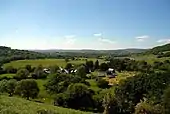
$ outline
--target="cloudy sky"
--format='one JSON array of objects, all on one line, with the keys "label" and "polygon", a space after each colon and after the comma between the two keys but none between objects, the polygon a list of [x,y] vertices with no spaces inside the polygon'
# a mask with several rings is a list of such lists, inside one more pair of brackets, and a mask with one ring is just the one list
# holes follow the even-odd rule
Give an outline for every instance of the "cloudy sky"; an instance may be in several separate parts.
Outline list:
[{"label": "cloudy sky", "polygon": [[170,0],[0,0],[0,45],[7,46],[14,48],[21,49],[109,49],[132,48],[148,48],[170,42]]}]

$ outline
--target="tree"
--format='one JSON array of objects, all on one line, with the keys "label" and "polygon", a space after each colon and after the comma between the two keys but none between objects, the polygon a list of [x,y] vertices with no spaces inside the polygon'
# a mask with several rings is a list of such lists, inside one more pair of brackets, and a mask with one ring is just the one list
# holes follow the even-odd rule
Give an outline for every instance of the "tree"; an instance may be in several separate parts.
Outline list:
[{"label": "tree", "polygon": [[65,69],[70,70],[72,70],[70,69],[74,66],[70,63],[67,63]]},{"label": "tree", "polygon": [[163,102],[164,114],[170,114],[170,87],[169,87],[164,91],[163,98]]},{"label": "tree", "polygon": [[100,79],[97,80],[97,84],[99,88],[103,88],[103,89],[111,87],[109,85],[109,82],[103,79],[98,78]]},{"label": "tree", "polygon": [[86,65],[89,70],[93,70],[94,67],[93,62],[94,61],[86,61]]},{"label": "tree", "polygon": [[151,103],[150,103],[145,99],[146,100],[142,101],[135,106],[135,113],[133,114],[163,114],[163,111],[162,106],[158,105],[154,105]]},{"label": "tree", "polygon": [[91,90],[89,90],[87,86],[83,84],[79,83],[77,83],[75,84],[68,85],[70,86],[67,88],[67,94],[69,95],[69,99],[68,104],[67,102],[68,107],[75,109],[83,109],[81,110],[85,109],[88,109],[89,107],[93,107],[93,106],[92,102],[93,104]]},{"label": "tree", "polygon": [[57,73],[59,74],[52,74],[48,76],[49,78],[46,84],[44,85],[48,93],[49,92],[51,94],[62,93],[66,91],[68,86],[73,83],[81,83],[88,84],[85,80],[85,79],[80,78],[82,77],[72,75],[70,74],[61,74]]},{"label": "tree", "polygon": [[104,97],[103,101],[104,113],[102,114],[121,114],[120,111],[120,107],[119,107],[117,99],[116,100],[112,93],[107,93]]},{"label": "tree", "polygon": [[38,96],[39,90],[38,86],[36,81],[32,79],[24,79],[26,80],[22,80],[18,82],[15,90],[17,94],[23,97],[27,98],[28,101],[29,99],[30,98],[36,98]]},{"label": "tree", "polygon": [[17,72],[17,68],[16,70],[13,66],[8,66],[3,69],[8,73],[16,73]]},{"label": "tree", "polygon": [[77,71],[77,75],[82,78],[86,78],[86,70],[85,66],[81,65],[83,66],[78,67]]},{"label": "tree", "polygon": [[97,59],[94,66],[95,69],[99,69],[99,61]]},{"label": "tree", "polygon": [[16,75],[18,79],[24,79],[28,78],[29,74],[29,71],[26,69],[21,69],[19,70],[18,70]]},{"label": "tree", "polygon": [[8,96],[13,96],[17,82],[16,80],[12,79],[8,81],[7,80],[6,88],[6,92],[10,95]]},{"label": "tree", "polygon": [[57,65],[53,65],[55,66],[50,66],[50,73],[53,74],[58,72],[59,68]]},{"label": "tree", "polygon": [[105,71],[108,70],[109,66],[108,68],[108,64],[104,63],[101,63],[100,68],[101,71]]},{"label": "tree", "polygon": [[67,58],[65,58],[65,62],[68,63],[69,61],[69,59]]},{"label": "tree", "polygon": [[31,65],[26,65],[25,68],[26,69],[30,72],[32,72],[32,68]]},{"label": "tree", "polygon": [[46,74],[44,73],[42,65],[40,65],[36,67],[33,74],[32,75],[33,78],[35,79],[46,78]]},{"label": "tree", "polygon": [[7,80],[3,80],[1,81],[0,82],[0,93],[2,93],[6,92],[6,90]]}]

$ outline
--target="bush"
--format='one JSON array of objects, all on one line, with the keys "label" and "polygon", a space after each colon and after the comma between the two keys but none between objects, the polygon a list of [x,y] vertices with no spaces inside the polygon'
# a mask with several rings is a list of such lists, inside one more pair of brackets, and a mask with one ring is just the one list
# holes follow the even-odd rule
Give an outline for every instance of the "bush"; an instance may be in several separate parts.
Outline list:
[{"label": "bush", "polygon": [[155,106],[152,104],[146,101],[142,101],[136,105],[135,110],[135,114],[162,114],[163,112],[162,107],[159,105],[155,105]]}]

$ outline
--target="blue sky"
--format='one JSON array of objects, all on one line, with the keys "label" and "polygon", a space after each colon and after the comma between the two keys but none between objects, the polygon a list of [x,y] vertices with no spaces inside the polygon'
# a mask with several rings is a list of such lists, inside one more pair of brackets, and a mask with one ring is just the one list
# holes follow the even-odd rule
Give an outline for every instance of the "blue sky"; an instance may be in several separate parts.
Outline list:
[{"label": "blue sky", "polygon": [[170,0],[0,0],[0,45],[3,45],[19,49],[108,49],[131,48],[148,48],[170,42]]}]

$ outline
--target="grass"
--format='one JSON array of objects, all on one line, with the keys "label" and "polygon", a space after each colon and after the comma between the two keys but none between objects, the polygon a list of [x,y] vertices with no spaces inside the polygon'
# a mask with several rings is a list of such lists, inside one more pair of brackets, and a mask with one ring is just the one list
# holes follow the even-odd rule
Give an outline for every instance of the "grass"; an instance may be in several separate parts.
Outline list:
[{"label": "grass", "polygon": [[38,59],[34,60],[23,60],[13,61],[4,65],[4,67],[11,66],[15,67],[13,68],[19,68],[27,66],[25,65],[30,65],[34,67],[38,66],[39,65],[43,65],[41,66],[47,67],[51,65],[55,65],[64,66],[66,65],[66,63],[64,59]]},{"label": "grass", "polygon": [[37,79],[36,81],[40,90],[38,97],[38,99],[36,100],[43,102],[47,104],[52,104],[54,100],[52,95],[48,94],[46,90],[45,89],[44,85],[47,81],[47,79]]},{"label": "grass", "polygon": [[134,60],[142,61],[143,60],[151,64],[152,64],[156,61],[161,61],[162,62],[166,60],[170,60],[170,57],[166,57],[158,58],[154,55],[150,54],[151,55],[146,55],[132,56],[132,58],[136,59]]},{"label": "grass", "polygon": [[96,79],[90,79],[86,80],[90,83],[90,88],[95,91],[97,91],[101,90],[97,85],[96,81],[94,80]]},{"label": "grass", "polygon": [[108,80],[110,85],[115,85],[120,84],[118,83],[122,80],[125,80],[126,78],[136,76],[134,75],[138,73],[136,72],[124,72],[126,71],[118,73],[117,72],[117,76],[114,78],[108,79],[110,78],[106,78],[104,79]]},{"label": "grass", "polygon": [[2,95],[0,97],[0,113],[3,114],[37,114],[38,111],[43,110],[47,110],[52,112],[50,113],[49,114],[53,113],[56,114],[89,114],[91,113],[79,111],[71,109],[58,107],[51,105],[44,104],[30,101],[20,98],[14,97],[9,97]]},{"label": "grass", "polygon": [[[48,67],[52,65],[57,65],[63,67],[65,67],[67,63],[66,63],[64,59],[37,59],[35,60],[23,60],[13,61],[4,65],[4,67],[11,66],[13,66],[15,68],[21,68],[27,66],[25,65],[30,65],[34,67],[39,66],[37,65],[42,65],[44,67]],[[69,63],[76,64],[81,64],[86,62],[86,60],[84,59],[80,59],[82,60],[70,60]],[[87,60],[91,60],[95,62],[97,59],[95,58],[90,58]],[[100,59],[99,60],[100,63],[104,62],[104,60]]]},{"label": "grass", "polygon": [[13,78],[16,74],[2,74],[1,73],[0,78],[6,77],[9,78]]}]

